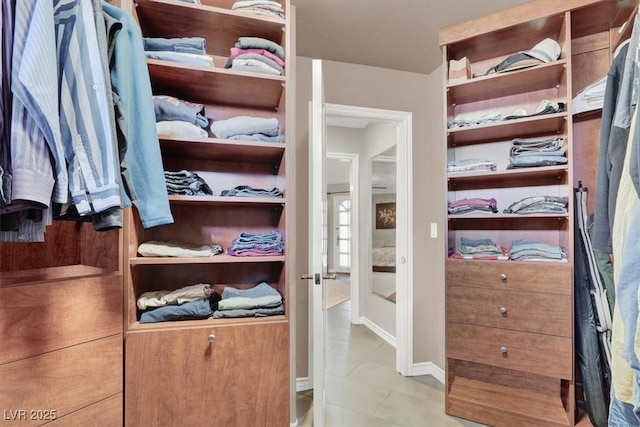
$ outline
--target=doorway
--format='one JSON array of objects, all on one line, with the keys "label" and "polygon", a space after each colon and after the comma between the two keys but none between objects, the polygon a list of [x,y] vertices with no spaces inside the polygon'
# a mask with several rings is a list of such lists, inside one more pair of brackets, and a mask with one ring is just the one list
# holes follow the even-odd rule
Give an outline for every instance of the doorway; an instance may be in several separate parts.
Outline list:
[{"label": "doorway", "polygon": [[[373,157],[382,153],[373,148],[364,155],[355,153],[335,152],[328,139],[325,167],[328,159],[339,159],[344,155],[351,164],[351,178],[343,197],[351,199],[349,205],[351,212],[349,237],[351,296],[351,323],[365,325],[396,348],[396,370],[403,375],[411,373],[413,345],[413,320],[412,246],[411,133],[411,113],[332,104],[325,104],[325,118],[328,127],[367,128],[382,128],[391,129],[393,151],[397,169],[394,215],[397,220],[397,237],[394,243],[396,252],[394,262],[396,273],[393,309],[393,325],[390,333],[367,318],[366,300],[374,295],[371,284],[373,279],[372,262],[372,233],[376,225],[372,219],[374,214],[373,194],[378,183],[373,182]],[[326,239],[333,240],[327,232]],[[333,260],[335,254],[329,254]]]}]

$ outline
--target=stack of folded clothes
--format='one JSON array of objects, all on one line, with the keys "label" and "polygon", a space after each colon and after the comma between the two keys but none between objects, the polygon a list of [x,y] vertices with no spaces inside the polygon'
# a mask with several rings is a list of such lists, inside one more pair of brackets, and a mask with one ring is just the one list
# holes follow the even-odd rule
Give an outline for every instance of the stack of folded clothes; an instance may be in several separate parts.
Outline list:
[{"label": "stack of folded clothes", "polygon": [[197,173],[185,170],[174,172],[164,170],[164,175],[168,194],[173,195],[213,195],[212,191],[205,181]]},{"label": "stack of folded clothes", "polygon": [[272,41],[258,37],[240,37],[234,46],[230,50],[230,55],[225,65],[225,68],[241,71],[248,71],[258,73],[277,75],[284,75],[285,59],[285,53],[282,46]]},{"label": "stack of folded clothes", "polygon": [[159,95],[161,96],[153,96],[154,107],[155,111],[157,133],[161,135],[188,138],[202,138],[208,136],[207,130],[209,126],[208,120],[204,114],[204,105],[183,100],[170,96]]},{"label": "stack of folded clothes", "polygon": [[564,249],[558,246],[549,245],[549,244],[535,240],[527,239],[519,239],[514,241],[513,241],[510,253],[512,260],[521,261],[540,261],[563,262],[568,262],[566,253]]},{"label": "stack of folded clothes", "polygon": [[492,161],[484,159],[480,159],[470,158],[472,159],[455,160],[448,162],[447,167],[447,173],[472,172],[484,172],[495,171],[497,167],[496,163]]},{"label": "stack of folded clothes", "polygon": [[284,253],[284,240],[281,234],[278,230],[274,230],[266,233],[261,233],[241,232],[239,236],[232,241],[232,245],[228,249],[228,254],[234,256],[258,256],[281,255]]},{"label": "stack of folded clothes", "polygon": [[281,135],[279,129],[279,122],[277,118],[270,118],[250,116],[236,116],[228,119],[216,120],[210,126],[211,130],[216,137],[222,139],[257,141],[272,142],[284,142],[284,135]]},{"label": "stack of folded clothes", "polygon": [[504,120],[512,120],[543,115],[559,113],[565,111],[565,103],[559,102],[555,102],[548,100],[542,100],[538,106],[535,113],[529,114],[522,108],[518,108],[514,113],[510,115],[505,117]]},{"label": "stack of folded clothes", "polygon": [[515,139],[511,142],[510,159],[510,163],[506,169],[526,167],[549,166],[567,164],[566,150],[567,152],[567,144],[565,138],[561,137],[547,137],[545,138]]},{"label": "stack of folded clothes", "polygon": [[145,56],[150,59],[155,59],[168,61],[191,65],[206,67],[215,67],[212,57],[206,54],[206,42],[204,38],[200,37],[166,38],[161,38],[143,37],[143,45]]},{"label": "stack of folded clothes", "polygon": [[484,114],[478,117],[467,117],[452,119],[447,122],[447,128],[451,129],[488,124],[498,123],[504,120],[500,112],[493,112]]},{"label": "stack of folded clothes", "polygon": [[498,212],[496,199],[492,198],[488,199],[478,198],[465,198],[448,204],[448,214],[455,215],[473,213],[496,213]]},{"label": "stack of folded clothes", "polygon": [[508,260],[509,256],[506,248],[502,247],[489,238],[481,239],[472,239],[461,237],[460,244],[457,250],[452,256],[453,258],[460,259],[473,259],[496,260]]},{"label": "stack of folded clothes", "polygon": [[567,213],[568,199],[567,197],[550,196],[534,196],[530,197],[527,197],[511,204],[508,208],[503,211],[506,214],[520,214],[524,215],[529,214],[556,214]]},{"label": "stack of folded clothes", "polygon": [[201,319],[211,317],[217,307],[218,296],[214,293],[209,284],[197,284],[170,291],[165,290],[146,292],[141,295],[137,301],[137,307],[143,311],[140,318],[140,323],[151,323],[176,320],[186,320]]},{"label": "stack of folded clothes", "polygon": [[240,0],[242,1],[237,1],[232,5],[231,9],[257,15],[275,17],[284,19],[284,12],[280,3],[276,1],[266,0]]},{"label": "stack of folded clothes", "polygon": [[269,190],[264,189],[256,188],[246,185],[241,185],[229,190],[223,190],[220,195],[221,196],[246,197],[269,197],[280,198],[284,196],[281,190],[275,187]]},{"label": "stack of folded clothes", "polygon": [[238,289],[230,287],[225,287],[218,305],[217,309],[213,314],[213,318],[259,317],[284,314],[284,307],[280,293],[266,282],[263,282],[252,288],[248,289]]},{"label": "stack of folded clothes", "polygon": [[224,251],[219,244],[211,244],[195,245],[177,241],[155,241],[151,240],[140,244],[137,250],[138,254],[144,257],[185,257],[189,258],[196,257],[211,257]]}]

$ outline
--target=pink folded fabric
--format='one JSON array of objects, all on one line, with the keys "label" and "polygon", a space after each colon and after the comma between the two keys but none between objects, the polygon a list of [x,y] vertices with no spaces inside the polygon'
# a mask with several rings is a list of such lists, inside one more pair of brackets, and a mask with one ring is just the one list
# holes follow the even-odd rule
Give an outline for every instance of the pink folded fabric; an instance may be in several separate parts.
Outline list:
[{"label": "pink folded fabric", "polygon": [[255,48],[248,49],[244,49],[234,47],[230,49],[230,59],[232,60],[238,56],[242,54],[249,53],[253,53],[261,55],[266,57],[274,61],[280,65],[280,66],[285,67],[285,63],[282,59],[270,52],[266,50],[262,49],[253,49]]}]

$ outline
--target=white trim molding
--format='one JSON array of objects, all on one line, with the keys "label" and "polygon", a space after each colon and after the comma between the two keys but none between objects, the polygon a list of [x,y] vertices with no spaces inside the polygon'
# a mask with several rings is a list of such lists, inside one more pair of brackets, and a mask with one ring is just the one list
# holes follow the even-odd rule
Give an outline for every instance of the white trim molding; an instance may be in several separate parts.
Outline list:
[{"label": "white trim molding", "polygon": [[359,317],[359,323],[364,325],[377,335],[384,340],[393,347],[397,349],[397,343],[396,338],[386,331],[365,317]]},{"label": "white trim molding", "polygon": [[296,392],[306,391],[309,390],[313,389],[313,385],[311,379],[308,377],[299,377],[297,378],[296,379]]},{"label": "white trim molding", "polygon": [[424,362],[413,364],[412,372],[412,376],[430,375],[443,384],[445,383],[445,372],[435,364],[431,362]]}]

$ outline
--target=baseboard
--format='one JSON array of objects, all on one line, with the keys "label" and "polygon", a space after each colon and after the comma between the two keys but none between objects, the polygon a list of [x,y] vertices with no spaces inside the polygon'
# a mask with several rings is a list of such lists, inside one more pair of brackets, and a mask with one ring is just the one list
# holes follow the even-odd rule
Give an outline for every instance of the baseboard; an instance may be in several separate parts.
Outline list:
[{"label": "baseboard", "polygon": [[396,338],[365,317],[360,317],[360,323],[363,324],[388,343],[396,349]]},{"label": "baseboard", "polygon": [[412,376],[429,375],[433,376],[435,379],[444,384],[445,382],[445,375],[444,371],[432,362],[413,363],[412,372]]},{"label": "baseboard", "polygon": [[311,390],[313,387],[309,378],[310,377],[299,377],[301,378],[296,378],[296,392]]},{"label": "baseboard", "polygon": [[290,427],[298,427],[299,423],[298,425],[298,421],[296,418],[295,422],[291,422],[290,425]]}]

